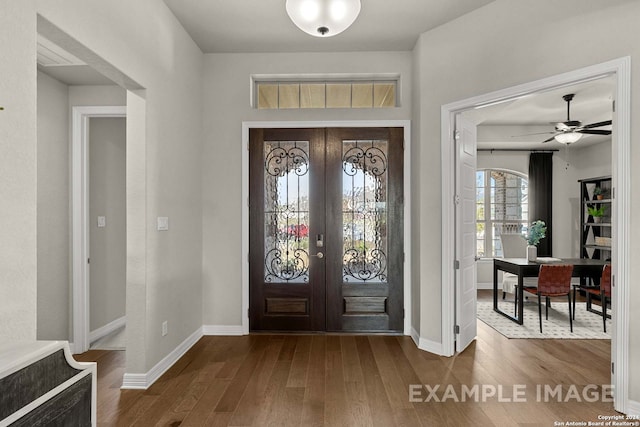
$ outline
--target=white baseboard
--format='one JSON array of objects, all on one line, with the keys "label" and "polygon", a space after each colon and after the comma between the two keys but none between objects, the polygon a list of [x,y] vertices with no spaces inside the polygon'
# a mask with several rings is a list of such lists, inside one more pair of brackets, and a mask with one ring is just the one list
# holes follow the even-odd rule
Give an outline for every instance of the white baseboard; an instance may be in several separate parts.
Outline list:
[{"label": "white baseboard", "polygon": [[121,389],[134,389],[145,390],[151,385],[147,381],[148,374],[138,374],[124,373],[123,378]]},{"label": "white baseboard", "polygon": [[492,290],[493,288],[493,283],[491,282],[478,282],[477,285],[477,289],[485,289]]},{"label": "white baseboard", "polygon": [[154,366],[151,370],[146,373],[141,374],[125,373],[123,377],[123,381],[121,389],[142,389],[146,390],[149,387],[179,359],[203,336],[203,327],[199,328],[164,358]]},{"label": "white baseboard", "polygon": [[89,343],[92,343],[106,336],[122,327],[126,326],[126,316],[123,316],[95,330],[90,332],[89,337]]},{"label": "white baseboard", "polygon": [[640,416],[640,402],[636,401],[628,400],[627,403],[627,411],[626,415],[639,416]]},{"label": "white baseboard", "polygon": [[203,335],[222,336],[237,336],[246,335],[243,330],[242,325],[203,325]]},{"label": "white baseboard", "polygon": [[444,355],[443,347],[442,343],[439,343],[434,341],[428,340],[419,336],[418,332],[413,328],[411,330],[411,336],[414,342],[419,349],[442,356]]},{"label": "white baseboard", "polygon": [[414,329],[416,328],[411,327],[410,335],[416,346],[420,345],[419,344],[419,340],[420,338],[418,332]]}]

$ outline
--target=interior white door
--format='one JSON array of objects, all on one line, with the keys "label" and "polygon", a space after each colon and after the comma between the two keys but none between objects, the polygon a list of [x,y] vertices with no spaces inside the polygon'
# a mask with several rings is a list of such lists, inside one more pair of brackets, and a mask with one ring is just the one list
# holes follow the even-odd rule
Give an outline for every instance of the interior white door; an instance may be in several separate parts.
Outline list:
[{"label": "interior white door", "polygon": [[457,327],[456,342],[456,351],[461,352],[474,340],[477,334],[476,306],[477,302],[476,287],[476,170],[477,161],[476,154],[477,137],[475,124],[457,114],[455,132],[458,174],[459,179],[456,183],[456,258],[459,264],[456,274],[456,323]]}]

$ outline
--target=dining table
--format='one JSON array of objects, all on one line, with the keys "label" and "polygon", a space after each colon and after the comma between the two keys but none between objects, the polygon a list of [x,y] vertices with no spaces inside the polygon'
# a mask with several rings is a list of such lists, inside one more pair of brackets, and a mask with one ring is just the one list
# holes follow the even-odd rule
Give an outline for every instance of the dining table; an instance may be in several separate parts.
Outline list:
[{"label": "dining table", "polygon": [[[579,258],[569,258],[539,257],[534,261],[530,261],[526,258],[494,258],[493,273],[493,309],[498,313],[521,325],[523,324],[523,314],[524,310],[523,297],[523,288],[524,278],[529,277],[538,277],[540,266],[544,264],[574,265],[572,277],[590,278],[598,285],[603,268],[609,261],[597,259]],[[518,276],[517,295],[517,307],[516,314],[512,315],[501,310],[498,304],[498,272],[500,271],[511,273]]]}]

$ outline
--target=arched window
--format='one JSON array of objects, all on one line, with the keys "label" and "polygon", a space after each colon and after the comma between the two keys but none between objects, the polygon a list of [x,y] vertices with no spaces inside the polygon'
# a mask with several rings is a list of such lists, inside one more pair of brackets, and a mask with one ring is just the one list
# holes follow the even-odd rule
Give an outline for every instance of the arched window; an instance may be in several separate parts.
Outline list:
[{"label": "arched window", "polygon": [[511,171],[495,169],[477,170],[476,181],[477,192],[476,203],[476,219],[477,235],[476,239],[477,257],[502,257],[500,238],[500,233],[524,233],[527,227],[528,219],[528,181],[526,176]]}]

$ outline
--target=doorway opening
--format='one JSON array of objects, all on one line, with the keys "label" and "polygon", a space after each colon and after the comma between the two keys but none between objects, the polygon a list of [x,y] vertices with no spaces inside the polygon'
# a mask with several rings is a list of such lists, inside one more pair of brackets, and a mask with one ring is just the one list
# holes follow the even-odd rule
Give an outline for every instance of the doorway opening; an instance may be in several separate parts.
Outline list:
[{"label": "doorway opening", "polygon": [[401,128],[318,128],[314,129],[251,129],[249,145],[250,223],[249,230],[250,248],[249,262],[250,282],[250,329],[276,331],[345,331],[402,333],[404,328],[403,267],[403,132]]},{"label": "doorway opening", "polygon": [[[114,240],[124,243],[124,224],[126,213],[126,202],[122,197],[118,197],[123,207],[117,211],[117,218],[96,213],[95,218],[90,215],[99,208],[107,209],[107,206],[99,202],[105,198],[96,196],[92,207],[90,168],[90,122],[95,119],[122,119],[126,117],[126,106],[85,107],[79,106],[72,109],[72,234],[74,238],[72,247],[73,281],[73,333],[74,351],[80,353],[89,349],[91,343],[123,327],[125,323],[125,315],[109,317],[108,321],[100,321],[101,315],[92,320],[90,311],[91,303],[90,289],[91,279],[90,261],[91,233],[118,228],[118,223],[122,228],[122,233],[116,233],[111,236],[96,237],[94,244],[96,253],[100,251],[104,257],[97,253],[93,263],[97,270],[109,268],[103,261],[120,256],[126,257],[126,246],[112,247]],[[121,281],[126,273],[126,258],[120,275],[120,284],[114,292],[105,293],[107,286],[101,286],[102,296],[115,294],[117,299],[124,305],[125,294],[124,285]],[[100,179],[103,183],[102,189],[113,193],[116,189],[106,180]],[[119,168],[124,172],[125,162],[116,161]],[[123,188],[118,190],[119,196],[125,196]],[[110,253],[105,252],[106,248],[111,246]],[[117,155],[117,148],[111,154]],[[115,203],[110,203],[110,208],[114,207]],[[97,242],[101,242],[100,246],[95,246]],[[117,252],[124,249],[124,254]],[[99,180],[97,175],[94,180]]]},{"label": "doorway opening", "polygon": [[452,166],[448,175],[443,177],[442,197],[443,225],[442,253],[443,297],[443,306],[452,308],[443,310],[442,326],[443,346],[447,355],[454,355],[457,348],[464,348],[464,343],[457,345],[454,325],[466,314],[456,310],[456,292],[460,286],[458,270],[451,267],[459,255],[455,242],[458,231],[455,221],[451,220],[457,209],[456,204],[444,202],[453,199],[457,194],[454,183],[458,174],[453,166],[457,165],[458,159],[453,143],[456,117],[463,111],[504,102],[535,93],[597,79],[611,75],[615,76],[614,103],[612,145],[612,180],[615,196],[613,204],[612,251],[613,279],[616,283],[612,290],[613,320],[612,343],[612,384],[614,391],[614,405],[616,410],[625,412],[628,401],[628,314],[628,283],[629,243],[628,232],[630,225],[629,210],[630,198],[629,165],[630,141],[630,59],[626,57],[515,87],[442,106],[442,138],[441,143],[443,164]]},{"label": "doorway opening", "polygon": [[[129,179],[145,176],[146,107],[144,87],[42,16],[37,15],[37,38],[48,47],[55,46],[82,62],[69,67],[50,66],[47,72],[54,79],[67,82],[61,87],[68,86],[68,97],[64,97],[59,109],[44,109],[58,111],[69,111],[71,105],[101,105],[100,97],[109,85],[125,92],[109,100],[118,105],[128,105],[116,111],[108,111],[107,116],[123,117],[127,113],[126,129],[127,141],[133,142],[126,145],[126,241],[125,258],[127,284],[133,282],[144,284],[145,263],[131,263],[130,259],[143,260],[147,241],[140,236],[139,230],[144,230],[146,225],[146,189],[143,179]],[[90,107],[80,107],[86,110],[73,112],[79,116],[75,123],[69,117],[59,122],[66,132],[65,143],[71,138],[76,142],[76,149],[65,146],[62,152],[69,153],[71,159],[64,162],[64,181],[70,185],[65,198],[64,214],[70,242],[64,249],[63,256],[70,265],[71,270],[64,273],[68,276],[59,290],[60,295],[71,295],[69,309],[65,310],[55,305],[39,304],[38,310],[44,309],[55,314],[55,310],[60,310],[61,315],[69,318],[68,327],[60,337],[43,337],[43,339],[69,339],[71,349],[74,354],[86,351],[89,347],[90,335],[87,309],[88,303],[85,281],[87,258],[86,253],[82,254],[81,248],[87,245],[82,221],[87,221],[86,189],[78,185],[84,172],[80,166],[86,153],[79,150],[82,133],[87,131],[86,123],[95,111],[90,111]],[[144,293],[132,293],[125,290],[127,311],[131,312],[143,303]],[[127,335],[143,332],[145,325],[142,318],[129,315],[130,320],[127,324]],[[126,345],[129,354],[145,354],[144,344],[139,340],[130,340]],[[80,97],[77,90],[79,86],[91,87],[92,97]],[[45,218],[49,212],[39,209]],[[71,120],[72,130],[67,127]]]}]

